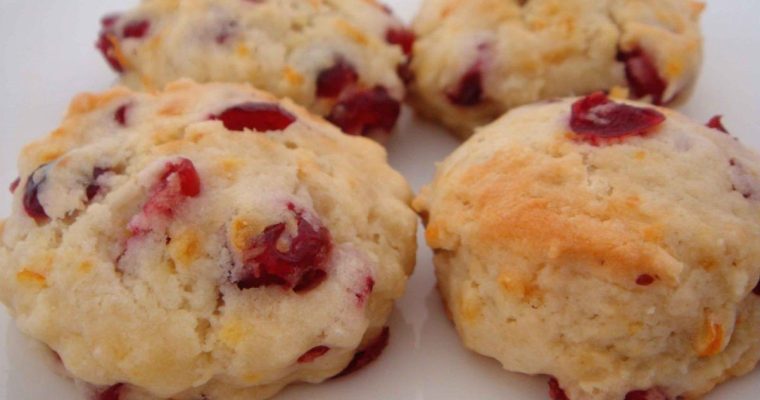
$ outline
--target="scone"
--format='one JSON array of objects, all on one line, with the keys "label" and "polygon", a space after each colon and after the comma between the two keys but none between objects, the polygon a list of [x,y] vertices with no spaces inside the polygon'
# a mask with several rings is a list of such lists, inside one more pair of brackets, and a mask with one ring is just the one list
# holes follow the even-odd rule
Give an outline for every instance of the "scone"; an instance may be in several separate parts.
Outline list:
[{"label": "scone", "polygon": [[466,347],[499,360],[508,371],[551,375],[554,400],[635,400],[696,399],[723,381],[752,371],[760,357],[760,158],[726,133],[697,124],[676,113],[639,103],[618,103],[599,93],[585,98],[533,105],[517,109],[479,131],[440,166],[434,182],[415,200],[415,207],[427,221],[426,237],[434,252],[439,288]]},{"label": "scone", "polygon": [[24,148],[19,161],[20,181],[15,190],[12,215],[0,225],[0,298],[15,318],[19,329],[55,350],[70,375],[98,388],[101,399],[247,400],[268,398],[292,382],[317,382],[358,368],[379,355],[388,338],[386,323],[395,299],[401,296],[414,265],[416,217],[410,206],[411,191],[404,179],[387,165],[384,149],[369,139],[349,136],[299,107],[243,85],[224,84],[201,85],[183,80],[156,94],[135,93],[124,88],[76,97],[62,126],[47,137]]},{"label": "scone", "polygon": [[702,42],[698,19],[704,4],[690,0],[426,0],[413,25],[417,38],[412,69],[415,79],[410,89],[412,100],[419,112],[441,122],[463,137],[470,137],[474,128],[490,122],[511,108],[541,100],[585,94],[601,90],[623,93],[658,104],[667,104],[686,97],[699,72],[702,54]]},{"label": "scone", "polygon": [[144,0],[138,7],[128,12],[104,18],[97,46],[113,69],[121,73],[123,83],[138,89],[159,89],[169,82],[185,77],[201,82],[246,82],[281,97],[288,97],[341,127],[346,133],[384,138],[392,131],[400,112],[400,103],[405,97],[405,88],[399,72],[403,75],[414,38],[401,22],[391,14],[390,9],[373,0]]}]

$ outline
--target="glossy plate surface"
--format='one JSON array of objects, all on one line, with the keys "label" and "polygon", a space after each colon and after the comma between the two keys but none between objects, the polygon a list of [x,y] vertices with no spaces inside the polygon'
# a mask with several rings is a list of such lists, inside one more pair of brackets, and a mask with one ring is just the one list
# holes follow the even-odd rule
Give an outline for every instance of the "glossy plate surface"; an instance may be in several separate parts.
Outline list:
[{"label": "glossy plate surface", "polygon": [[[100,17],[110,11],[126,9],[136,4],[136,0],[108,0],[46,1],[2,0],[0,4],[0,182],[0,217],[9,213],[10,196],[4,190],[16,176],[15,160],[22,145],[49,132],[57,126],[72,96],[78,92],[103,90],[115,80],[94,48]],[[346,399],[381,400],[515,400],[548,400],[546,379],[507,373],[494,361],[469,353],[462,348],[451,325],[445,317],[434,284],[430,252],[421,241],[417,271],[410,283],[406,297],[398,303],[392,322],[391,344],[381,359],[366,370],[349,378],[317,386],[302,385],[286,390],[277,400],[333,400]],[[706,57],[702,77],[691,100],[680,109],[700,121],[706,121],[715,114],[724,114],[728,128],[745,143],[760,150],[760,28],[757,23],[760,1],[721,0],[709,2],[703,23],[706,40]],[[0,400],[84,400],[73,384],[52,372],[35,346],[14,327],[6,310],[0,307]],[[389,144],[390,162],[403,172],[417,190],[432,178],[435,164],[454,149],[458,141],[437,127],[417,119],[406,109],[399,131]],[[756,400],[760,391],[760,369],[753,374],[720,387],[707,400]],[[399,14],[410,20],[419,4],[420,0],[386,0]]]}]

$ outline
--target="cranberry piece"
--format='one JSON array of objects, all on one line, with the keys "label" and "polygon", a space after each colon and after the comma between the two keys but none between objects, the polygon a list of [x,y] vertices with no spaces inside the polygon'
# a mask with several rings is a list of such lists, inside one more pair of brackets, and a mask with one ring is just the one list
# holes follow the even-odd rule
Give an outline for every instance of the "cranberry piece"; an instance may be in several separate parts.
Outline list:
[{"label": "cranberry piece", "polygon": [[648,286],[654,283],[656,279],[652,276],[648,274],[643,274],[638,277],[636,281],[636,284],[642,286]]},{"label": "cranberry piece", "polygon": [[473,66],[461,77],[459,82],[453,87],[446,90],[446,95],[452,104],[463,107],[469,107],[476,106],[482,102],[484,96],[482,71],[479,62]]},{"label": "cranberry piece", "polygon": [[326,271],[322,270],[312,270],[305,272],[303,276],[298,283],[293,289],[294,292],[299,293],[305,293],[319,286],[327,277]]},{"label": "cranberry piece", "polygon": [[630,392],[626,395],[625,400],[668,400],[668,396],[660,390],[656,389],[651,389],[645,391],[639,390]]},{"label": "cranberry piece", "polygon": [[139,39],[144,38],[150,29],[151,25],[149,21],[145,20],[140,20],[138,21],[133,21],[127,24],[124,28],[122,34],[123,38],[130,38]]},{"label": "cranberry piece", "polygon": [[358,82],[359,76],[354,67],[344,60],[340,59],[331,67],[320,72],[317,79],[317,96],[323,98],[336,98],[347,89]]},{"label": "cranberry piece", "polygon": [[552,400],[569,400],[563,389],[561,388],[557,379],[552,377],[548,382],[549,388],[549,394]]},{"label": "cranberry piece", "polygon": [[197,197],[201,191],[201,182],[193,163],[189,159],[181,158],[179,160],[167,163],[160,177],[159,181],[150,191],[150,195],[141,212],[130,221],[129,227],[134,235],[150,231],[151,219],[172,217],[176,208],[188,198]]},{"label": "cranberry piece", "polygon": [[305,353],[305,354],[298,358],[297,362],[301,364],[310,363],[321,357],[329,352],[330,348],[326,346],[318,346],[313,348]]},{"label": "cranberry piece", "polygon": [[354,294],[356,295],[358,306],[362,307],[366,304],[367,299],[374,289],[375,283],[374,279],[369,275],[365,280],[364,284],[359,292]]},{"label": "cranberry piece", "polygon": [[760,280],[754,289],[753,292],[754,293],[757,295],[760,295]]},{"label": "cranberry piece", "polygon": [[47,164],[41,166],[28,177],[25,188],[23,199],[23,205],[27,215],[39,222],[43,222],[49,219],[49,218],[40,202],[38,197],[40,188],[45,182],[47,178]]},{"label": "cranberry piece", "polygon": [[710,119],[706,125],[709,128],[718,130],[724,133],[729,134],[728,130],[725,127],[722,122],[722,116],[720,115],[716,115]]},{"label": "cranberry piece", "polygon": [[[305,219],[303,212],[296,209],[294,205],[289,204],[288,209],[296,218],[297,230],[295,236],[288,235],[286,223],[280,223],[268,227],[258,236],[254,239],[243,255],[244,269],[243,275],[236,283],[240,290],[276,285],[300,293],[313,289],[323,282],[327,275],[325,266],[332,249],[331,235],[325,227],[315,225]],[[287,249],[282,248],[283,241],[290,243]]]},{"label": "cranberry piece", "polygon": [[120,17],[120,15],[116,14],[112,14],[106,16],[101,19],[101,24],[103,28],[109,28],[107,29],[113,28]]},{"label": "cranberry piece", "polygon": [[666,117],[657,110],[649,108],[641,108],[611,101],[603,92],[597,92],[575,102],[572,106],[572,114],[570,124],[572,131],[581,136],[582,139],[597,146],[601,140],[617,138],[634,135],[644,135],[650,132],[665,121]]},{"label": "cranberry piece", "polygon": [[238,25],[236,21],[229,21],[221,25],[220,29],[215,38],[216,44],[222,45],[226,43],[229,39],[236,32]]},{"label": "cranberry piece", "polygon": [[20,183],[20,178],[17,178],[10,184],[9,189],[11,194],[14,194]]},{"label": "cranberry piece", "polygon": [[237,105],[229,108],[218,115],[210,116],[214,120],[220,120],[228,130],[237,131],[241,131],[250,130],[259,132],[263,132],[279,130],[284,130],[297,120],[294,116],[276,104],[266,103],[255,103],[251,102]]},{"label": "cranberry piece", "polygon": [[660,75],[651,57],[641,49],[639,48],[631,52],[620,52],[618,55],[618,60],[624,62],[627,80],[634,96],[640,98],[647,96],[651,96],[653,104],[660,105],[663,103],[663,96],[668,84]]},{"label": "cranberry piece", "polygon": [[380,335],[366,347],[355,354],[352,360],[346,368],[339,374],[335,377],[343,377],[354,373],[360,370],[379,358],[382,353],[388,345],[390,337],[390,331],[388,327],[385,327]]},{"label": "cranberry piece", "polygon": [[116,46],[115,45],[116,39],[112,32],[108,30],[104,19],[104,28],[101,32],[97,42],[96,43],[96,47],[102,54],[113,70],[119,73],[123,73],[124,69],[119,60],[117,54]]},{"label": "cranberry piece", "polygon": [[341,128],[346,133],[352,135],[368,135],[378,130],[388,132],[392,130],[400,114],[401,106],[399,102],[390,96],[385,88],[378,86],[371,90],[358,91],[346,96],[337,103],[327,117],[329,121]]},{"label": "cranberry piece", "polygon": [[411,68],[409,60],[406,62],[398,65],[397,70],[397,74],[403,83],[407,86],[413,81],[415,77],[414,73]]},{"label": "cranberry piece", "polygon": [[130,106],[129,104],[126,104],[121,106],[115,111],[114,115],[114,119],[120,126],[124,127],[128,124],[127,123],[128,114]]},{"label": "cranberry piece", "polygon": [[93,170],[91,183],[87,186],[86,190],[86,194],[88,202],[91,201],[98,195],[102,188],[97,182],[98,178],[102,175],[111,171],[107,168],[94,167]]},{"label": "cranberry piece", "polygon": [[124,386],[123,384],[117,384],[110,387],[103,391],[96,394],[95,400],[119,400],[121,396]]},{"label": "cranberry piece", "polygon": [[386,33],[386,41],[391,44],[399,46],[403,49],[402,50],[407,57],[411,56],[414,44],[416,39],[415,34],[411,31],[405,28],[401,27],[391,27]]}]

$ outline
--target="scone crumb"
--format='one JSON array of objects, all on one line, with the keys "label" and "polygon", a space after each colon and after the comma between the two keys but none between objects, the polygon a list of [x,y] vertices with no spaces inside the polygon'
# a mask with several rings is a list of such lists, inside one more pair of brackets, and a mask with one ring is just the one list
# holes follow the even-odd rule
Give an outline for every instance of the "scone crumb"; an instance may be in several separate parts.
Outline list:
[{"label": "scone crumb", "polygon": [[351,24],[346,21],[341,19],[337,23],[337,27],[345,34],[356,42],[362,45],[366,45],[369,41],[367,37],[364,34]]},{"label": "scone crumb", "polygon": [[244,58],[249,57],[250,55],[250,49],[245,45],[244,44],[240,44],[236,49],[236,53],[239,57]]},{"label": "scone crumb", "polygon": [[37,285],[43,287],[47,287],[46,277],[40,274],[35,272],[28,269],[24,269],[17,274],[17,280],[22,283],[29,284]]},{"label": "scone crumb", "polygon": [[90,261],[83,261],[79,266],[79,271],[86,274],[87,273],[91,272],[93,268],[93,263]]},{"label": "scone crumb", "polygon": [[230,241],[237,249],[241,251],[247,248],[253,238],[260,234],[264,229],[264,225],[253,221],[249,218],[237,217],[231,224],[229,236],[230,237]]},{"label": "scone crumb", "polygon": [[232,321],[225,324],[220,331],[219,336],[221,341],[228,347],[233,348],[237,346],[242,340],[246,335],[245,329],[240,321]]},{"label": "scone crumb", "polygon": [[178,265],[187,267],[194,262],[200,257],[201,249],[200,239],[194,231],[188,230],[173,238],[169,248],[172,258],[176,261]]},{"label": "scone crumb", "polygon": [[251,384],[255,384],[259,383],[262,377],[261,374],[257,373],[251,373],[247,375],[246,375],[244,379],[245,379],[246,383]]},{"label": "scone crumb", "polygon": [[712,322],[709,318],[705,320],[705,322],[702,333],[697,339],[695,346],[700,357],[709,357],[718,354],[722,351],[724,335],[724,329],[722,325]]},{"label": "scone crumb", "polygon": [[235,180],[238,173],[244,165],[244,160],[237,158],[225,158],[218,161],[217,168],[221,171],[221,175],[230,180]]},{"label": "scone crumb", "polygon": [[463,300],[463,318],[467,321],[474,321],[480,318],[482,311],[482,304],[478,302],[474,301],[468,301],[465,297]]},{"label": "scone crumb", "polygon": [[621,100],[625,100],[629,98],[630,96],[630,89],[626,87],[620,86],[615,86],[610,89],[609,97],[615,99]]},{"label": "scone crumb", "polygon": [[299,86],[304,83],[305,79],[300,73],[290,66],[286,66],[284,69],[283,74],[286,80],[291,84],[295,86]]}]

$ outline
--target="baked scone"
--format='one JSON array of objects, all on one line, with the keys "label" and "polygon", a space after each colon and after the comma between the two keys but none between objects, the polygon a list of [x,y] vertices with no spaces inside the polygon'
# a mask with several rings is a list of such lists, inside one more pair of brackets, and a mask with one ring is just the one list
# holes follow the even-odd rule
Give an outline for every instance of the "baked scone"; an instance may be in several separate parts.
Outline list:
[{"label": "baked scone", "polygon": [[381,139],[391,132],[398,117],[406,89],[398,71],[403,73],[413,41],[411,33],[387,8],[373,0],[144,0],[136,9],[104,18],[97,46],[113,69],[121,73],[123,83],[137,89],[158,90],[168,83],[184,77],[201,82],[246,82],[281,97],[288,97],[334,123],[350,134],[374,136]]},{"label": "baked scone", "polygon": [[411,68],[415,77],[410,89],[412,101],[419,112],[441,122],[463,137],[470,137],[474,128],[490,122],[511,108],[545,99],[588,94],[598,90],[628,92],[631,96],[659,104],[667,104],[686,97],[700,70],[703,46],[698,20],[704,4],[691,0],[425,0],[413,26],[417,39]]},{"label": "baked scone", "polygon": [[292,382],[318,382],[361,366],[378,355],[389,336],[385,326],[394,301],[401,296],[414,265],[416,217],[411,208],[411,191],[404,179],[388,166],[384,149],[369,139],[349,136],[288,100],[282,101],[244,85],[225,84],[200,85],[183,80],[156,94],[136,93],[124,88],[77,96],[59,130],[24,149],[19,160],[20,181],[15,190],[12,215],[0,225],[0,299],[9,309],[21,330],[54,350],[71,376],[100,388],[100,399],[248,400],[268,398]]},{"label": "baked scone", "polygon": [[440,166],[434,181],[415,201],[415,207],[427,222],[426,238],[434,251],[439,288],[466,347],[499,360],[508,371],[551,375],[554,400],[636,400],[695,399],[723,381],[752,371],[760,357],[760,158],[726,133],[697,124],[676,113],[640,103],[617,103],[599,92],[586,98],[525,106],[482,128]]}]

